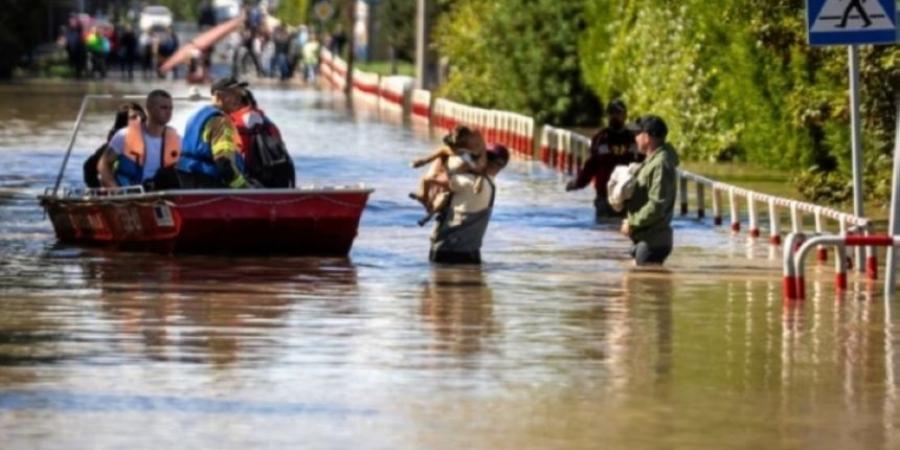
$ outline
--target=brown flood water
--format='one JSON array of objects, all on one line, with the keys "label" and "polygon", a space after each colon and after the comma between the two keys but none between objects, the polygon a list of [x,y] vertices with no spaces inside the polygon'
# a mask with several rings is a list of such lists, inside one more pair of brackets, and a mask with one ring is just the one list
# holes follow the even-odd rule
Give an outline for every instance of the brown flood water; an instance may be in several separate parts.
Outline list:
[{"label": "brown flood water", "polygon": [[[261,89],[257,98],[286,134],[302,183],[366,183],[375,188],[349,258],[164,256],[59,246],[34,197],[53,182],[81,96],[87,86],[2,85],[0,93],[0,297],[0,433],[3,449],[314,448],[572,448],[697,449],[747,448],[900,449],[897,381],[900,319],[882,299],[880,286],[857,282],[846,295],[833,292],[831,266],[811,267],[811,299],[791,305],[781,301],[780,252],[685,217],[676,221],[676,249],[663,271],[635,270],[628,265],[628,244],[611,225],[592,224],[591,192],[564,194],[562,177],[533,163],[515,161],[500,175],[497,205],[484,250],[485,265],[474,268],[437,267],[427,264],[428,230],[415,225],[421,210],[406,196],[419,173],[408,168],[408,160],[433,148],[434,142],[412,130],[345,113],[323,93]],[[113,104],[91,108],[65,180],[77,185],[82,161],[107,133]],[[174,125],[180,129],[195,104],[177,103]]]}]

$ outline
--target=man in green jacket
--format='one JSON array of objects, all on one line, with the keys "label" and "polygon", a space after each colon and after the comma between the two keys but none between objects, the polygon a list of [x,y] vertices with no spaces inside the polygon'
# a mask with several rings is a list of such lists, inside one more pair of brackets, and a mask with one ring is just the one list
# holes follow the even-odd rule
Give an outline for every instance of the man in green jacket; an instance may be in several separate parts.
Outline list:
[{"label": "man in green jacket", "polygon": [[662,264],[671,252],[673,245],[673,231],[670,225],[673,217],[677,191],[676,174],[679,159],[673,147],[665,141],[668,130],[665,123],[659,116],[648,115],[640,118],[628,128],[635,132],[635,140],[639,151],[646,156],[645,161],[635,176],[636,180],[633,196],[625,202],[627,217],[622,223],[621,232],[633,240],[634,246],[632,253],[636,265]]}]

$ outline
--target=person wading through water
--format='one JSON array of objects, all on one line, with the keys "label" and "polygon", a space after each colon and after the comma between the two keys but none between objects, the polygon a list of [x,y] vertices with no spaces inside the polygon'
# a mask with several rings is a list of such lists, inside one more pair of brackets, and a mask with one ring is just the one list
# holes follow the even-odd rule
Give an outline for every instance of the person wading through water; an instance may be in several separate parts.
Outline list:
[{"label": "person wading through water", "polygon": [[477,175],[469,173],[457,173],[450,176],[447,187],[451,194],[451,198],[439,215],[431,239],[430,261],[437,263],[481,264],[481,246],[492,214],[496,190],[495,179],[498,173],[505,167],[509,160],[509,153],[505,146],[493,145],[487,151],[487,167],[485,173],[483,186],[480,190],[476,189]]}]

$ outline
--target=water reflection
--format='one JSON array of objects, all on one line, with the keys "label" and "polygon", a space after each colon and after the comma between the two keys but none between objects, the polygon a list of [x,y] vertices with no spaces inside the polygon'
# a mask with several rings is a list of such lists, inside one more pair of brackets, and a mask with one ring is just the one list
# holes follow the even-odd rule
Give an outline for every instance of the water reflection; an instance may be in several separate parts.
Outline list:
[{"label": "water reflection", "polygon": [[271,359],[281,337],[275,332],[286,325],[286,317],[298,299],[311,298],[343,298],[355,296],[357,279],[355,266],[346,259],[313,259],[289,258],[281,259],[245,258],[162,257],[131,254],[105,258],[89,258],[83,264],[84,276],[93,282],[90,287],[100,288],[101,310],[109,316],[106,320],[117,327],[116,334],[120,336],[116,345],[120,351],[142,355],[150,360],[207,363],[217,366],[229,366],[239,361],[246,363]]},{"label": "water reflection", "polygon": [[455,353],[463,355],[474,353],[480,350],[485,339],[497,331],[498,327],[493,318],[493,292],[486,282],[481,266],[464,267],[432,266],[430,279],[424,286],[422,291],[419,312],[434,335],[434,348],[439,351]]}]

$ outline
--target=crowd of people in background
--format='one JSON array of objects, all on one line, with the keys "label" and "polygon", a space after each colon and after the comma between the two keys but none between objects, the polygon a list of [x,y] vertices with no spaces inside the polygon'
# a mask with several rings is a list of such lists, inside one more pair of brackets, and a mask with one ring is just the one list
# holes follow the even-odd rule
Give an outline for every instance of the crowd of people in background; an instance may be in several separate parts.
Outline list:
[{"label": "crowd of people in background", "polygon": [[[65,49],[69,68],[76,79],[91,78],[106,79],[111,69],[120,71],[122,80],[134,80],[135,66],[139,67],[145,80],[165,76],[158,68],[179,49],[182,43],[177,32],[170,26],[156,26],[143,30],[130,20],[113,25],[105,19],[73,14],[59,32],[58,45]],[[254,74],[258,77],[270,77],[284,80],[299,78],[306,83],[315,83],[320,51],[323,46],[339,53],[345,48],[347,39],[340,27],[327,36],[306,25],[289,25],[271,19],[265,10],[257,6],[245,6],[241,13],[244,21],[241,28],[234,37],[222,43],[230,55],[231,72],[240,75]],[[171,75],[176,78],[183,76],[192,82],[208,81],[213,52],[211,48],[196,54],[187,65],[186,70],[175,69]],[[210,7],[206,4],[198,14],[198,29],[201,33],[216,25],[216,19]]]},{"label": "crowd of people in background", "polygon": [[118,68],[122,79],[134,79],[134,67],[139,65],[145,79],[156,76],[158,66],[178,49],[180,44],[177,33],[171,27],[163,28],[154,28],[142,33],[138,32],[132,24],[128,23],[113,25],[103,21],[72,15],[67,25],[61,29],[58,44],[65,49],[69,66],[75,78],[106,78],[110,68]]}]

